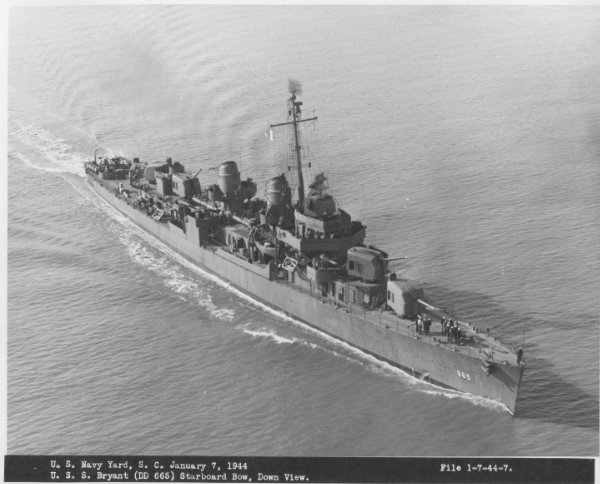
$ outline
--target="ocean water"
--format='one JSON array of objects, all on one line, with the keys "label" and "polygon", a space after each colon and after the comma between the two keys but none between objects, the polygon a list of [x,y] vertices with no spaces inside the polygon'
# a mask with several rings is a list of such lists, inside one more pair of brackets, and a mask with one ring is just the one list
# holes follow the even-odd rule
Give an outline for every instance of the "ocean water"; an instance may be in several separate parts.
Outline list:
[{"label": "ocean water", "polygon": [[[8,453],[336,455],[455,455],[598,456],[600,240],[600,9],[596,7],[304,6],[154,6],[19,7],[10,9],[8,93]],[[270,123],[286,120],[287,78],[303,81],[305,114],[320,117],[304,133],[312,174],[325,170],[338,204],[368,226],[368,242],[408,259],[398,266],[406,276],[422,282],[431,301],[490,331],[510,344],[523,346],[527,363],[515,417],[495,402],[433,387],[260,304],[189,263],[140,230],[95,195],[86,184],[81,164],[97,149],[153,161],[171,156],[199,174],[202,185],[215,182],[213,167],[229,159],[238,161],[243,177],[254,177],[262,194],[265,180],[287,169],[286,134],[278,131],[272,143],[263,135]]]}]

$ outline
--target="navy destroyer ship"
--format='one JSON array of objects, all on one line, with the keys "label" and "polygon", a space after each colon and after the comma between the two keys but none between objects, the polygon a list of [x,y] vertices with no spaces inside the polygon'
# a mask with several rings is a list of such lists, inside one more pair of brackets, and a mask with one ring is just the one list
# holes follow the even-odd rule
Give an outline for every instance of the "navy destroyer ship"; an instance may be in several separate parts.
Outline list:
[{"label": "navy destroyer ship", "polygon": [[391,269],[393,259],[381,249],[365,244],[366,226],[339,207],[329,191],[325,175],[320,172],[306,188],[304,182],[300,130],[302,123],[317,119],[302,117],[301,85],[290,79],[286,122],[272,124],[270,128],[287,127],[292,133],[292,149],[297,180],[297,196],[284,173],[266,181],[265,199],[256,198],[258,184],[250,178],[243,180],[235,161],[226,161],[218,167],[217,183],[202,187],[197,174],[187,173],[182,164],[169,158],[164,162],[149,163],[120,156],[99,157],[94,152],[94,160],[84,163],[87,178],[92,188],[105,200],[143,229],[188,259],[256,299],[430,383],[501,402],[513,414],[525,364],[521,348],[515,350],[466,321],[460,321],[425,300],[422,288]]}]

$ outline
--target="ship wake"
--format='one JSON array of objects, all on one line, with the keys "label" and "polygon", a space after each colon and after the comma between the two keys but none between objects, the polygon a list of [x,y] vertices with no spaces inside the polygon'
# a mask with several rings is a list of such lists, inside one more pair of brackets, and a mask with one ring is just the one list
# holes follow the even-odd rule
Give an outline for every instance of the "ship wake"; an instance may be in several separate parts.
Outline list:
[{"label": "ship wake", "polygon": [[17,150],[10,153],[31,168],[41,171],[52,173],[65,173],[77,175],[83,178],[85,175],[83,167],[83,163],[89,159],[89,157],[77,152],[74,147],[45,129],[35,125],[26,123],[18,119],[11,119],[9,123],[8,132],[10,139],[20,145],[28,151],[30,150],[40,155],[44,159],[51,163],[47,164],[41,164],[35,163],[25,155]]},{"label": "ship wake", "polygon": [[244,333],[248,334],[253,337],[264,338],[271,340],[278,344],[292,344],[302,342],[295,338],[286,338],[277,334],[272,330],[267,330],[266,328],[262,328],[258,330],[243,329]]},{"label": "ship wake", "polygon": [[[499,402],[479,396],[441,387],[412,375],[406,371],[382,360],[349,344],[296,319],[288,316],[284,313],[254,300],[245,294],[234,288],[230,288],[242,297],[251,301],[253,305],[262,310],[270,313],[281,319],[291,323],[305,331],[316,335],[333,346],[340,348],[344,352],[339,352],[325,348],[321,345],[318,345],[294,338],[290,339],[277,335],[274,331],[263,328],[259,331],[243,330],[252,336],[269,338],[279,344],[286,343],[298,343],[308,345],[312,348],[324,351],[352,362],[361,364],[366,367],[367,371],[395,379],[421,393],[429,395],[451,399],[460,399],[475,405],[501,412],[511,412],[506,406]],[[344,353],[353,355],[349,358]]]},{"label": "ship wake", "polygon": [[201,286],[198,282],[183,274],[167,258],[158,256],[146,247],[130,232],[120,232],[119,239],[122,244],[126,246],[130,258],[136,263],[163,277],[163,283],[183,300],[186,301],[190,300],[195,302],[209,312],[211,316],[220,320],[231,321],[234,317],[234,312],[232,309],[220,308],[213,301],[209,290],[205,287]]},{"label": "ship wake", "polygon": [[426,383],[433,388],[427,388],[421,389],[422,392],[429,395],[445,397],[445,398],[452,399],[458,398],[464,400],[466,400],[475,405],[500,412],[507,412],[513,414],[507,406],[500,402],[476,395],[460,392],[456,390],[447,389],[431,384]]},{"label": "ship wake", "polygon": [[[172,264],[173,260],[180,265],[193,270],[206,278],[210,278],[209,274],[200,270],[194,265],[159,241],[138,227],[116,209],[99,197],[89,197],[71,183],[76,189],[90,200],[118,225],[108,225],[109,230],[117,234],[121,244],[125,246],[131,260],[162,277],[165,285],[183,301],[192,301],[208,311],[211,316],[221,321],[230,321],[234,319],[235,313],[233,309],[220,307],[213,301],[209,288],[181,272],[180,267]],[[93,195],[92,190],[88,189],[88,194]]]},{"label": "ship wake", "polygon": [[[355,358],[350,357],[325,347],[301,338],[291,337],[285,337],[275,332],[275,330],[263,327],[257,330],[248,328],[248,324],[244,324],[244,325],[237,327],[242,329],[247,334],[255,338],[261,338],[272,341],[278,344],[297,344],[303,346],[309,347],[314,350],[322,351],[358,364],[364,364]],[[303,323],[293,320],[294,324],[305,326]],[[336,344],[339,340],[335,340]]]}]

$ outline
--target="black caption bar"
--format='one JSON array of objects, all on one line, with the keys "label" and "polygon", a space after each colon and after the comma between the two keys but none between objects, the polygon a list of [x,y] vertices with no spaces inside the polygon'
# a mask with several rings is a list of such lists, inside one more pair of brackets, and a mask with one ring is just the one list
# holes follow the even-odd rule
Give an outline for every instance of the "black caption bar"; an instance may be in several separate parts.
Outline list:
[{"label": "black caption bar", "polygon": [[594,483],[594,459],[473,457],[469,458],[378,458],[270,457],[176,456],[86,456],[80,455],[64,456],[6,455],[4,481],[11,482],[174,482],[281,483],[457,483],[486,482],[503,483]]}]

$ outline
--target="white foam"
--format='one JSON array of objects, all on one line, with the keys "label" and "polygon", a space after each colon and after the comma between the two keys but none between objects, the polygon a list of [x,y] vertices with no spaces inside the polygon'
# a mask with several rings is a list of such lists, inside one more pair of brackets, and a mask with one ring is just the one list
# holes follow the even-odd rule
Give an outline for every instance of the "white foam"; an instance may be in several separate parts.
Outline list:
[{"label": "white foam", "polygon": [[213,302],[210,292],[206,287],[202,287],[199,283],[181,273],[178,267],[172,264],[170,260],[155,254],[134,237],[134,234],[128,230],[119,232],[119,240],[127,247],[128,253],[133,261],[145,267],[155,273],[163,277],[163,283],[179,296],[195,301],[198,305],[208,310],[211,315],[217,319],[229,321],[233,319],[234,315],[234,311],[230,309],[220,308]]},{"label": "white foam", "polygon": [[21,144],[38,152],[47,160],[52,164],[48,165],[42,165],[31,162],[31,160],[20,153],[13,154],[32,168],[48,172],[59,173],[69,173],[84,177],[83,162],[88,160],[89,157],[76,152],[72,146],[65,142],[65,140],[58,138],[48,131],[32,124],[27,124],[17,119],[11,119],[9,125],[8,134]]},{"label": "white foam", "polygon": [[94,204],[95,206],[100,207],[97,203],[97,197],[92,197],[92,193],[91,190],[87,189],[81,184],[81,179],[78,184],[71,176],[71,172],[58,167],[35,165],[28,157],[17,151],[9,151],[9,157],[20,161],[32,168],[37,170],[56,174],[64,180],[78,193],[84,198]]},{"label": "white foam", "polygon": [[65,170],[61,168],[50,166],[46,166],[38,165],[34,163],[27,157],[21,153],[14,151],[10,151],[8,155],[13,159],[17,159],[22,162],[29,167],[37,170],[52,173],[65,173]]},{"label": "white foam", "polygon": [[259,337],[266,338],[270,339],[274,341],[278,344],[292,344],[300,341],[294,338],[289,339],[281,336],[277,334],[272,330],[267,331],[264,328],[260,330],[254,330],[246,329],[242,330],[247,334],[251,335],[253,337]]},{"label": "white foam", "polygon": [[442,388],[429,383],[434,388],[428,389],[423,389],[422,392],[429,395],[440,396],[450,399],[460,398],[461,399],[466,400],[475,405],[480,406],[500,412],[507,412],[512,413],[506,405],[500,402],[483,397],[454,390]]},{"label": "white foam", "polygon": [[[184,266],[196,269],[196,267],[181,256],[173,251],[157,239],[141,229],[128,218],[90,189],[84,190],[75,183],[67,179],[70,184],[81,194],[109,216],[119,226],[109,225],[109,229],[118,234],[119,241],[125,246],[132,261],[163,277],[163,283],[181,299],[185,301],[192,300],[202,307],[208,310],[211,315],[219,320],[230,321],[234,319],[235,313],[233,309],[219,307],[213,302],[209,289],[181,273],[178,267],[172,264],[172,260]],[[139,239],[142,239],[166,257],[162,257],[152,252],[147,245],[142,244]]]}]

